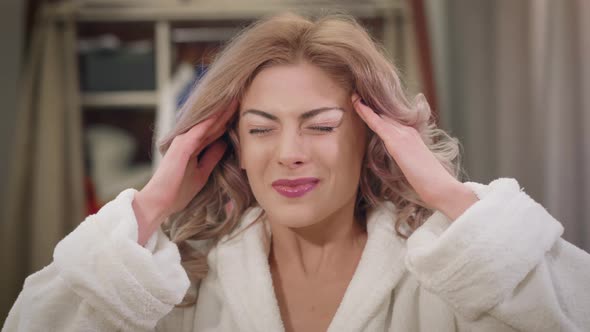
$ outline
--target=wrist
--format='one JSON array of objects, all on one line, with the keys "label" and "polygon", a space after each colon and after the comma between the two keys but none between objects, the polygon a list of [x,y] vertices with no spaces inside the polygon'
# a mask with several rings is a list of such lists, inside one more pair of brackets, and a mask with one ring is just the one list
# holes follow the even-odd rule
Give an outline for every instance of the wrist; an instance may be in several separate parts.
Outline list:
[{"label": "wrist", "polygon": [[451,221],[455,220],[465,212],[465,211],[479,200],[478,198],[472,190],[461,182],[457,182],[448,189],[444,191],[434,205],[436,209],[440,211]]},{"label": "wrist", "polygon": [[143,246],[166,218],[167,214],[158,207],[162,206],[152,197],[148,194],[142,191],[136,193],[132,202],[132,206],[138,223],[138,243]]}]

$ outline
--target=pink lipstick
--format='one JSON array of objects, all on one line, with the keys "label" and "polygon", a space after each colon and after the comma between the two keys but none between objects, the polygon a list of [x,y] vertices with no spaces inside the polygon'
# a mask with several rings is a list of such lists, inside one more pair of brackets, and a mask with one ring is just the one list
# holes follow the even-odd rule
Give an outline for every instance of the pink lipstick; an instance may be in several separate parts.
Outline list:
[{"label": "pink lipstick", "polygon": [[290,198],[301,197],[315,188],[319,182],[319,179],[312,177],[307,178],[289,179],[281,179],[273,182],[272,185],[275,190],[282,195]]}]

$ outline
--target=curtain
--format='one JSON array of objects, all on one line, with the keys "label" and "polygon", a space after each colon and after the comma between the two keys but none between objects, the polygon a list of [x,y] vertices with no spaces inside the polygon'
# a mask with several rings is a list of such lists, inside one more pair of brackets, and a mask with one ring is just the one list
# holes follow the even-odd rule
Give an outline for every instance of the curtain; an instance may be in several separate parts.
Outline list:
[{"label": "curtain", "polygon": [[427,0],[426,9],[432,41],[439,111],[445,128],[460,139],[464,148],[464,165],[471,180],[487,183],[496,177],[515,177],[529,195],[545,207],[565,228],[564,238],[587,251],[590,246],[590,164],[590,63],[590,2],[583,0],[525,0],[521,1],[501,0]]},{"label": "curtain", "polygon": [[47,9],[40,14],[35,26],[21,82],[13,151],[8,182],[3,187],[6,199],[2,208],[1,238],[2,254],[0,265],[2,269],[0,286],[2,291],[0,316],[4,319],[22,287],[25,277],[41,269],[52,261],[53,250],[56,244],[82,221],[85,215],[85,205],[81,126],[81,117],[75,92],[77,88],[76,64],[73,20],[56,21]]}]

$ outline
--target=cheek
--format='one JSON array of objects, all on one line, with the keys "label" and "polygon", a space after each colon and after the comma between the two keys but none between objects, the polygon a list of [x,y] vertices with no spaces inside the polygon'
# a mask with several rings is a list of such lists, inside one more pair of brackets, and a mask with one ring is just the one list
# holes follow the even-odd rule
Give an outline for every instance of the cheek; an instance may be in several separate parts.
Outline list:
[{"label": "cheek", "polygon": [[317,140],[313,144],[314,156],[326,166],[330,168],[335,173],[350,176],[359,171],[363,153],[359,149],[359,144],[346,134],[340,135],[326,136],[325,139]]},{"label": "cheek", "polygon": [[240,150],[240,166],[244,169],[249,173],[255,173],[262,170],[267,161],[269,154],[268,152],[269,148],[267,145],[257,142],[252,139],[246,138],[241,139]]},{"label": "cheek", "polygon": [[359,185],[363,155],[359,153],[358,142],[351,140],[350,137],[344,137],[339,143],[336,150],[338,155],[333,157],[337,161],[333,165],[333,169],[335,184],[337,189],[335,194],[344,199],[355,193]]},{"label": "cheek", "polygon": [[325,136],[311,137],[308,142],[313,152],[313,156],[316,161],[320,162],[326,166],[332,167],[339,164],[342,157],[344,151],[342,143],[342,138],[337,135],[327,135]]}]

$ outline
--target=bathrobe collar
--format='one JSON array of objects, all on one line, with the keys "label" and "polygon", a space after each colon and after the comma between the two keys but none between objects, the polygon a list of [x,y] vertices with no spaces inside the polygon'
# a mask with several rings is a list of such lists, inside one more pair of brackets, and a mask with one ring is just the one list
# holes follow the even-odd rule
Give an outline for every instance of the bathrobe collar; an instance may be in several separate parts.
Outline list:
[{"label": "bathrobe collar", "polygon": [[[268,261],[271,233],[267,224],[259,221],[243,231],[240,235],[230,239],[224,238],[216,247],[215,263],[223,297],[241,329],[245,331],[285,331],[274,290]],[[361,330],[367,322],[365,318],[374,316],[379,310],[382,303],[391,297],[391,292],[406,270],[404,265],[405,241],[395,234],[395,206],[390,202],[386,202],[369,212],[367,220],[367,241],[358,265],[334,317],[327,331]],[[240,223],[239,231],[254,222],[262,211],[258,206],[246,211]]]}]

